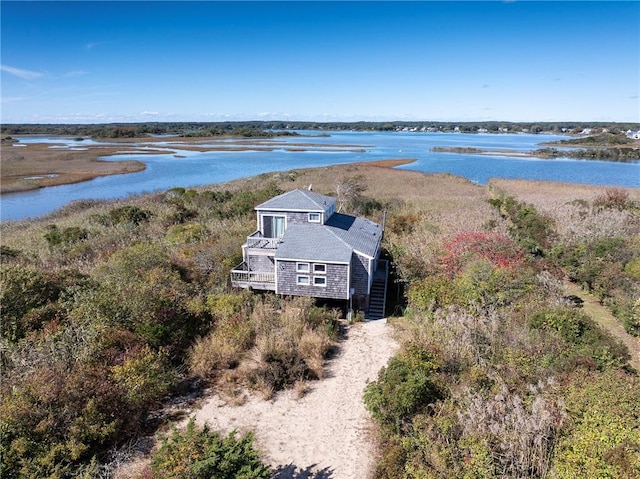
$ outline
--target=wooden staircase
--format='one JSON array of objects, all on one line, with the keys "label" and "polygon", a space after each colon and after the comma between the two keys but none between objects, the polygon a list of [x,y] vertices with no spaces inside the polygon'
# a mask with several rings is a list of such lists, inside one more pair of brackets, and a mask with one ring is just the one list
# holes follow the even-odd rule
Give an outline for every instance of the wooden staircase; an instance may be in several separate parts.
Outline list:
[{"label": "wooden staircase", "polygon": [[365,318],[372,320],[381,319],[385,317],[386,292],[387,290],[388,266],[388,261],[384,260],[379,260],[377,269],[374,275],[369,300],[369,307]]}]

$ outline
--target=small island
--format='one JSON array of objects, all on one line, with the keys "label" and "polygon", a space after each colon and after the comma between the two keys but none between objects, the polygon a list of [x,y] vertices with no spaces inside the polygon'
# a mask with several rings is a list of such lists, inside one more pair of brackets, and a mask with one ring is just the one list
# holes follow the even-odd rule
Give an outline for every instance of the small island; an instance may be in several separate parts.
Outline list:
[{"label": "small island", "polygon": [[[429,150],[433,152],[496,156],[543,158],[547,159],[560,158],[565,158],[619,162],[640,162],[640,141],[620,134],[603,133],[597,135],[572,139],[540,143],[546,147],[529,151],[520,151],[504,149],[484,149],[472,147],[434,147]],[[564,148],[559,149],[554,147]]]}]

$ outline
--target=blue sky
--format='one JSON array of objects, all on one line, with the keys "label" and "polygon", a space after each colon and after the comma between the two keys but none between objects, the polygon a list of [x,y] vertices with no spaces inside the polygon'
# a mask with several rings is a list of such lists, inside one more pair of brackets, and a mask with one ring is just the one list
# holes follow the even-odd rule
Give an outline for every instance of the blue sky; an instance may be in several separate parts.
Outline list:
[{"label": "blue sky", "polygon": [[399,120],[466,121],[491,120],[518,121],[605,121],[640,122],[640,2],[539,2],[535,1],[413,2],[19,2],[1,0],[1,122],[6,123],[70,123],[281,119],[323,121],[376,121]]}]

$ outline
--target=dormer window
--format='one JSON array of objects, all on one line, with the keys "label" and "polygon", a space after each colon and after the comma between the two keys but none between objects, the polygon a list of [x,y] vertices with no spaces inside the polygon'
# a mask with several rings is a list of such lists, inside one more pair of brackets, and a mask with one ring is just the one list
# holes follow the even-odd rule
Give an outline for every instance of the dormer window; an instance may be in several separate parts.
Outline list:
[{"label": "dormer window", "polygon": [[308,216],[308,221],[314,223],[320,223],[321,219],[321,214],[319,213],[309,213]]}]

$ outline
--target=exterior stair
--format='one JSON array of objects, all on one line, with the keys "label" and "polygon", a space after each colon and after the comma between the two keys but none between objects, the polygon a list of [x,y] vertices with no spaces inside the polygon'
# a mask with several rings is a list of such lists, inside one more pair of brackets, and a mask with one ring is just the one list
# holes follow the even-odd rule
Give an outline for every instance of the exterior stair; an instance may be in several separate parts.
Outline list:
[{"label": "exterior stair", "polygon": [[378,267],[374,275],[369,298],[369,307],[365,318],[372,320],[385,318],[385,312],[386,296],[388,272],[388,261],[384,260],[379,260]]}]

